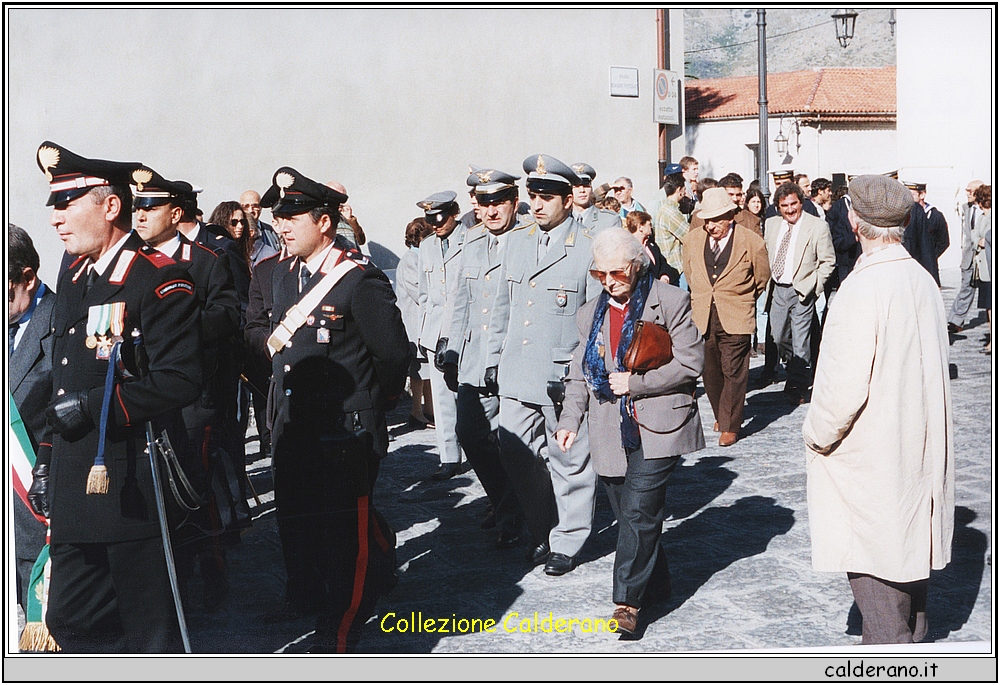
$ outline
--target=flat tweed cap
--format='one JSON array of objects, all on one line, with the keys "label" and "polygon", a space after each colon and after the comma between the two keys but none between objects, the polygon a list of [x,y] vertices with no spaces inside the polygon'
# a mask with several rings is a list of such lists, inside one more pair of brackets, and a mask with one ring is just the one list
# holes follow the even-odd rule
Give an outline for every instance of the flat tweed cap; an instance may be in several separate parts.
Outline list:
[{"label": "flat tweed cap", "polygon": [[877,227],[889,227],[904,226],[914,203],[911,192],[900,182],[883,175],[862,175],[854,178],[849,185],[848,192],[854,212],[863,220]]}]

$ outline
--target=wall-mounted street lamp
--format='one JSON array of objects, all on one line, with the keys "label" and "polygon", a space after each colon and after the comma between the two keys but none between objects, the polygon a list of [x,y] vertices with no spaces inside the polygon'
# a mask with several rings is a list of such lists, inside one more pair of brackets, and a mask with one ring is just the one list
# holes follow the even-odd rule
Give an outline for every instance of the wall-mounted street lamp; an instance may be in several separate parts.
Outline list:
[{"label": "wall-mounted street lamp", "polygon": [[836,34],[838,41],[842,47],[846,48],[854,35],[855,24],[858,14],[854,11],[850,9],[840,9],[831,15],[835,23]]},{"label": "wall-mounted street lamp", "polygon": [[787,154],[788,150],[789,139],[779,130],[779,134],[774,141],[778,155],[783,157]]}]

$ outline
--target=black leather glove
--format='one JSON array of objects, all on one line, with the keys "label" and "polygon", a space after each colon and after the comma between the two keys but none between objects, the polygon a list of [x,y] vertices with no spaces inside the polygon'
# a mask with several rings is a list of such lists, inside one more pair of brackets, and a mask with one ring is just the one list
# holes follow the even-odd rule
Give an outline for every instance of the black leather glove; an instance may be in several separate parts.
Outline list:
[{"label": "black leather glove", "polygon": [[447,349],[449,338],[438,338],[434,356],[434,364],[438,371],[444,371],[445,359],[445,353]]},{"label": "black leather glove", "polygon": [[565,383],[562,381],[548,381],[546,390],[548,397],[552,400],[554,405],[558,406],[562,404],[565,398]]},{"label": "black leather glove", "polygon": [[444,379],[447,386],[452,392],[458,392],[459,385],[458,376],[458,366],[453,363],[445,363],[443,366]]},{"label": "black leather glove", "polygon": [[77,391],[59,397],[46,408],[46,415],[53,431],[60,434],[64,439],[70,442],[76,441],[84,436],[95,427],[88,408],[88,391]]},{"label": "black leather glove", "polygon": [[498,367],[493,366],[486,368],[484,376],[484,385],[489,395],[499,395],[498,379]]},{"label": "black leather glove", "polygon": [[38,462],[32,470],[33,481],[27,493],[28,500],[33,510],[38,514],[47,518],[49,517],[48,485],[49,467],[48,463]]}]

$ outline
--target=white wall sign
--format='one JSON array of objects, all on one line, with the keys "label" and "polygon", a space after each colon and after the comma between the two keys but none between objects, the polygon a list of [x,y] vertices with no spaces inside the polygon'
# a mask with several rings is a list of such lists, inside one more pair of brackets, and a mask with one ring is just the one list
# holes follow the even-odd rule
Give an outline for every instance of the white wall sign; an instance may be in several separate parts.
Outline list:
[{"label": "white wall sign", "polygon": [[680,123],[679,116],[678,96],[679,88],[679,76],[677,72],[664,70],[654,70],[654,85],[653,89],[654,95],[653,101],[654,107],[654,121],[661,124],[669,124],[676,125]]},{"label": "white wall sign", "polygon": [[610,69],[610,95],[617,97],[639,97],[639,72],[638,68],[628,67],[616,67],[612,66]]}]

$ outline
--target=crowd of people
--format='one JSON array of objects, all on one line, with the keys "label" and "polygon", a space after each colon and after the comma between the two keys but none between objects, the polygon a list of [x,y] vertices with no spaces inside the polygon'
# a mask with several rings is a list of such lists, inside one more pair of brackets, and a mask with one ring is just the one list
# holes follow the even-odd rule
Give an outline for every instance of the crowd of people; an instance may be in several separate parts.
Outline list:
[{"label": "crowd of people", "polygon": [[[170,652],[188,648],[181,602],[193,573],[201,572],[206,607],[217,608],[228,594],[226,552],[250,523],[245,442],[252,405],[262,454],[272,460],[278,525],[286,573],[285,601],[268,620],[315,614],[314,652],[354,650],[377,598],[395,584],[395,535],[372,501],[380,461],[388,452],[387,414],[409,386],[409,428],[435,430],[440,465],[429,477],[442,482],[471,466],[490,500],[482,528],[495,529],[498,549],[527,545],[526,560],[554,578],[571,572],[591,532],[598,482],[603,484],[619,524],[610,615],[621,633],[636,633],[640,609],[670,595],[670,571],[660,541],[668,479],[681,456],[706,446],[696,394],[701,378],[722,448],[739,442],[752,356],[765,354],[759,385],[772,384],[784,364],[784,395],[793,406],[811,402],[805,428],[816,569],[847,572],[864,618],[865,643],[917,641],[925,635],[926,578],[949,561],[954,490],[947,361],[948,336],[965,326],[974,298],[988,312],[992,261],[991,187],[974,181],[963,215],[962,288],[946,320],[938,287],[937,259],[949,244],[943,215],[925,202],[926,186],[882,176],[857,176],[846,189],[784,169],[775,171],[773,197],[734,174],[702,180],[694,157],[666,166],[659,195],[646,211],[627,176],[595,188],[596,169],[538,153],[523,160],[524,198],[516,174],[470,165],[467,186],[473,209],[462,217],[455,191],[440,191],[416,203],[422,213],[407,225],[394,285],[359,249],[367,240],[342,184],[317,182],[290,167],[279,167],[263,196],[250,189],[199,221],[198,187],[164,178],[149,166],[84,158],[48,140],[39,147],[37,163],[49,182],[52,221],[68,253],[55,290],[40,283],[38,257],[25,230],[9,227],[11,390],[35,455],[17,516],[18,598],[28,610],[48,526],[45,626],[29,624],[27,645],[44,644],[31,631],[46,632],[66,652]],[[924,396],[926,425],[886,424],[884,412],[903,412],[900,401]],[[891,481],[891,492],[842,487],[866,476],[859,459],[876,451],[886,459],[870,487]],[[262,207],[271,209],[274,227],[261,220]],[[881,530],[863,530],[873,514]],[[907,354],[916,339],[924,354]]]}]

